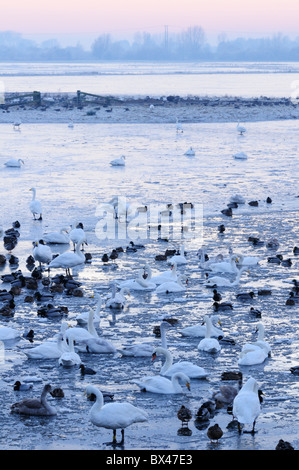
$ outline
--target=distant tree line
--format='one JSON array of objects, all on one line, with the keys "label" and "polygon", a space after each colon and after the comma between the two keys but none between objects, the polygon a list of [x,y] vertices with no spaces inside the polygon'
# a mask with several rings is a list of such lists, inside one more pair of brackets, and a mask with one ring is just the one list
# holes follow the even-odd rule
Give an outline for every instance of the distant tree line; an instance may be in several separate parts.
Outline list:
[{"label": "distant tree line", "polygon": [[79,42],[75,46],[61,47],[56,39],[49,40],[39,43],[22,37],[20,33],[8,31],[0,32],[0,61],[57,61],[94,60],[139,60],[182,61],[192,60],[233,61],[299,61],[299,36],[293,40],[281,34],[277,34],[271,37],[253,38],[238,38],[230,41],[225,34],[219,35],[217,45],[212,46],[207,42],[204,30],[199,26],[192,26],[178,33],[154,35],[147,32],[137,32],[132,41],[126,40],[114,40],[110,34],[101,34],[93,43],[90,50],[85,50]]}]

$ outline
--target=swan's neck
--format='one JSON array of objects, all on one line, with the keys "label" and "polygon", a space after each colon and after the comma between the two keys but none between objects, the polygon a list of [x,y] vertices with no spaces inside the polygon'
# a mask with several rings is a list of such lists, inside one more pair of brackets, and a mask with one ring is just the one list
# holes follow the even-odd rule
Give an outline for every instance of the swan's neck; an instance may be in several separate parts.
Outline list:
[{"label": "swan's neck", "polygon": [[177,392],[181,392],[182,390],[182,388],[179,382],[179,380],[180,376],[176,374],[175,373],[172,377],[171,381],[173,386],[174,391]]},{"label": "swan's neck", "polygon": [[40,400],[42,404],[46,407],[48,406],[48,402],[47,401],[46,396],[48,392],[48,390],[44,389],[41,395],[41,399]]},{"label": "swan's neck", "polygon": [[181,276],[177,279],[177,283],[182,287],[184,287],[183,283],[183,279]]},{"label": "swan's neck", "polygon": [[34,201],[36,196],[36,191],[33,187],[32,191],[33,195],[32,193],[32,201]]},{"label": "swan's neck", "polygon": [[95,314],[93,310],[91,308],[88,318],[88,332],[95,337],[98,337],[98,334],[95,328],[94,323],[94,316]]},{"label": "swan's neck", "polygon": [[74,342],[73,338],[69,338],[69,342],[68,344],[69,348],[69,352],[73,353],[74,352],[75,352],[74,346]]},{"label": "swan's neck", "polygon": [[170,368],[173,363],[173,359],[171,353],[166,349],[162,352],[165,357],[165,362],[160,372],[162,375]]},{"label": "swan's neck", "polygon": [[211,336],[211,331],[212,323],[210,319],[211,318],[206,318],[206,322],[205,320],[206,325],[206,329],[205,338],[210,338]]},{"label": "swan's neck", "polygon": [[264,327],[263,325],[259,325],[258,330],[258,336],[257,341],[263,341],[264,339]]},{"label": "swan's neck", "polygon": [[90,411],[91,413],[95,413],[99,412],[102,407],[103,407],[104,401],[102,393],[99,391],[101,390],[93,389],[93,393],[94,393],[96,397],[96,401],[93,405]]},{"label": "swan's neck", "polygon": [[115,298],[116,292],[116,287],[114,283],[112,286],[112,297],[110,298]]},{"label": "swan's neck", "polygon": [[166,333],[166,329],[164,325],[162,323],[160,327],[161,337],[161,342],[162,348],[167,349],[167,344]]},{"label": "swan's neck", "polygon": [[143,278],[143,269],[139,271],[139,274],[137,279],[135,280],[143,287],[148,287],[148,281]]}]

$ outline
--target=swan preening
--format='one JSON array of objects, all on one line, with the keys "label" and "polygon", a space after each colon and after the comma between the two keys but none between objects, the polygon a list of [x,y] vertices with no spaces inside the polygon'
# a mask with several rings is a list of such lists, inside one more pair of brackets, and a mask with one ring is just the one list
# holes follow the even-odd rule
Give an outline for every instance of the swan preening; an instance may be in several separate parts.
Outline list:
[{"label": "swan preening", "polygon": [[258,384],[256,380],[252,377],[250,377],[238,393],[233,402],[233,417],[237,420],[238,424],[239,431],[241,431],[241,425],[248,425],[252,427],[250,432],[254,432],[256,420],[260,413],[261,409],[261,405],[260,401]]},{"label": "swan preening", "polygon": [[3,164],[7,167],[9,167],[20,168],[23,163],[24,166],[24,161],[21,159],[11,159],[9,160]]},{"label": "swan preening", "polygon": [[146,272],[145,268],[140,268],[142,269],[139,269],[137,278],[119,282],[118,285],[121,288],[127,288],[130,290],[152,290],[156,288],[156,284],[149,279],[148,277],[144,279],[144,274],[145,276]]},{"label": "swan preening", "polygon": [[96,401],[90,409],[90,421],[96,426],[114,430],[113,431],[113,440],[111,444],[117,444],[116,439],[116,430],[121,428],[122,438],[120,445],[124,442],[124,429],[135,423],[148,421],[148,414],[143,410],[134,406],[131,404],[126,402],[118,403],[110,403],[104,404],[104,400],[102,392],[96,387],[89,384],[86,388],[85,393],[88,397],[92,394],[96,396]]},{"label": "swan preening", "polygon": [[68,229],[66,228],[61,228],[60,231],[56,232],[51,232],[43,235],[43,240],[48,244],[69,244],[70,242],[70,237],[68,233]]},{"label": "swan preening", "polygon": [[30,191],[34,192],[33,193],[32,199],[29,206],[35,220],[36,220],[37,216],[39,216],[38,220],[42,220],[42,208],[41,203],[37,200],[36,199],[36,190],[35,188],[31,188]]},{"label": "swan preening", "polygon": [[152,357],[154,361],[158,355],[162,355],[165,357],[165,361],[160,371],[160,375],[164,376],[171,377],[178,372],[182,372],[186,374],[189,378],[200,379],[206,378],[208,374],[203,368],[189,361],[180,361],[173,364],[173,357],[169,350],[162,347],[158,347],[153,350]]}]

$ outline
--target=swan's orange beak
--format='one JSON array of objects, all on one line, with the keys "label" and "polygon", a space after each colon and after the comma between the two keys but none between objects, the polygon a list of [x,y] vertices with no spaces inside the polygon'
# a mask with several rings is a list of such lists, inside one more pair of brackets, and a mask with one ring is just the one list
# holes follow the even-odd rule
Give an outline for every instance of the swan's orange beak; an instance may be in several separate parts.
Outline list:
[{"label": "swan's orange beak", "polygon": [[152,355],[152,360],[153,362],[156,358],[157,357],[155,351]]},{"label": "swan's orange beak", "polygon": [[188,390],[190,391],[190,384],[188,381],[186,384]]}]

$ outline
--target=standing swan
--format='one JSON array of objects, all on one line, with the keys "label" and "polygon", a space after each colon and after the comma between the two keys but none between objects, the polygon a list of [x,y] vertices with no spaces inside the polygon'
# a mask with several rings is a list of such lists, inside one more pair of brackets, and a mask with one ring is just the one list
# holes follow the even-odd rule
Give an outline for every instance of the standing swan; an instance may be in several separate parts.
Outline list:
[{"label": "standing swan", "polygon": [[36,190],[35,188],[31,188],[30,191],[34,192],[33,193],[32,199],[29,206],[34,218],[35,221],[38,214],[39,216],[38,220],[42,220],[42,208],[41,203],[37,200],[36,199]]},{"label": "standing swan", "polygon": [[66,275],[70,277],[70,269],[78,266],[84,263],[85,261],[85,256],[80,250],[81,245],[83,245],[85,239],[81,239],[77,244],[76,248],[75,253],[69,252],[64,253],[58,256],[51,261],[49,265],[49,269],[56,268],[62,268],[66,270]]},{"label": "standing swan", "polygon": [[51,384],[45,385],[41,395],[40,399],[32,398],[26,399],[20,402],[14,403],[11,407],[11,412],[16,412],[14,413],[36,416],[50,416],[58,414],[55,408],[49,405],[46,399],[46,395],[51,391]]},{"label": "standing swan", "polygon": [[[103,393],[96,387],[89,384],[84,392],[88,396],[94,394],[96,398],[96,401],[90,409],[90,420],[94,425],[108,429],[113,429],[113,438],[112,445],[122,445],[124,441],[124,429],[134,423],[143,422],[148,421],[148,416],[145,411],[132,405],[132,404],[126,402],[122,403],[110,403],[104,404]],[[116,430],[121,428],[122,438],[118,444],[116,438]]]},{"label": "standing swan", "polygon": [[256,420],[260,413],[261,409],[258,386],[257,382],[254,378],[250,377],[238,393],[233,402],[233,417],[237,420],[239,432],[241,432],[241,425],[251,425],[252,427],[251,433],[254,433]]}]

